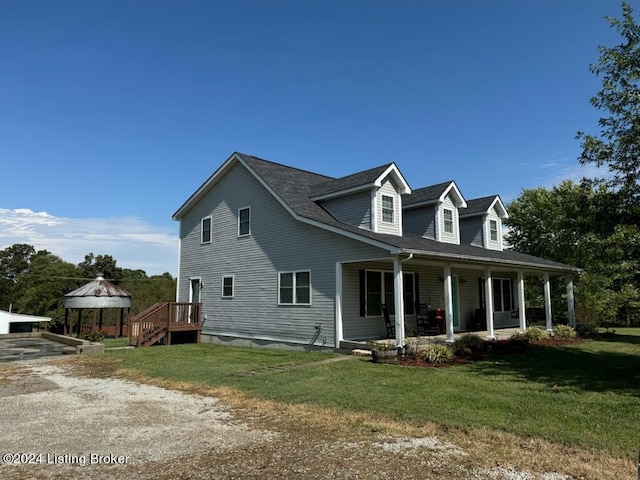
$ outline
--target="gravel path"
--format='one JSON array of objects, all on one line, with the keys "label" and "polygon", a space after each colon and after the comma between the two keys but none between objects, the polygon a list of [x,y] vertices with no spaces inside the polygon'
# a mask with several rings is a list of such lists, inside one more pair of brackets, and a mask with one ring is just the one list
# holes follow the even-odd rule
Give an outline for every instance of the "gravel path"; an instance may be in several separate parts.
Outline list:
[{"label": "gravel path", "polygon": [[264,422],[251,412],[233,413],[216,398],[184,393],[114,378],[96,378],[76,377],[54,362],[18,363],[0,369],[0,454],[4,455],[0,473],[1,479],[120,479],[229,478],[378,479],[407,478],[529,480],[570,480],[571,477],[554,473],[535,474],[500,467],[484,469],[474,467],[463,450],[457,446],[434,437],[414,438],[382,436],[373,432],[360,438],[345,438],[312,428],[290,417]]}]

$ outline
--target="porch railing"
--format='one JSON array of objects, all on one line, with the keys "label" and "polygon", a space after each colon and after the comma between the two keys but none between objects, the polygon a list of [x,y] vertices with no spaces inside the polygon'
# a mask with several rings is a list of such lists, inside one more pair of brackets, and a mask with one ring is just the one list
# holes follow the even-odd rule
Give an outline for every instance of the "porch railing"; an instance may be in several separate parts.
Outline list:
[{"label": "porch railing", "polygon": [[202,326],[202,321],[201,317],[202,303],[170,302],[160,302],[148,308],[129,320],[129,344],[138,346],[151,345],[172,331],[187,330],[200,330]]}]

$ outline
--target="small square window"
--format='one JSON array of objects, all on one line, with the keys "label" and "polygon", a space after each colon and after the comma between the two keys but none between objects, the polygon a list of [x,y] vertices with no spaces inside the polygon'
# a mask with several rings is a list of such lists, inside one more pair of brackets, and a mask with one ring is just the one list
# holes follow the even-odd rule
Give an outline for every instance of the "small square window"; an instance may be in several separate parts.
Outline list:
[{"label": "small square window", "polygon": [[250,227],[250,211],[251,213],[250,207],[247,207],[239,209],[238,214],[238,236],[243,236],[250,235],[251,232]]},{"label": "small square window", "polygon": [[222,279],[222,297],[225,298],[233,298],[234,294],[234,277],[232,276],[224,276]]},{"label": "small square window", "polygon": [[388,223],[394,223],[394,198],[390,196],[382,195],[382,221]]},{"label": "small square window", "polygon": [[211,241],[212,218],[210,217],[204,217],[201,221],[201,243],[210,243]]},{"label": "small square window", "polygon": [[443,211],[444,223],[444,232],[447,233],[453,233],[453,211],[450,209],[446,209],[446,207]]}]

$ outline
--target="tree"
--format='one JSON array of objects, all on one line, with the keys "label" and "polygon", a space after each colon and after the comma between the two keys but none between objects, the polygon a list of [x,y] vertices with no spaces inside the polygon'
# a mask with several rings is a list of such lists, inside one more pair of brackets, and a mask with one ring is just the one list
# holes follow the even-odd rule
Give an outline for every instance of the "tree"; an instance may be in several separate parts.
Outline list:
[{"label": "tree", "polygon": [[8,309],[11,304],[15,305],[17,300],[16,282],[20,274],[29,269],[31,261],[36,252],[33,246],[25,244],[15,244],[0,251],[0,308],[4,309]]},{"label": "tree", "polygon": [[606,17],[612,28],[616,29],[623,39],[622,43],[614,47],[599,46],[599,62],[590,66],[590,71],[596,75],[602,75],[602,89],[591,99],[591,103],[596,109],[608,111],[608,115],[599,119],[600,135],[590,135],[578,131],[577,138],[582,140],[581,146],[583,150],[579,159],[582,164],[592,163],[600,167],[606,165],[613,176],[605,182],[620,193],[626,207],[622,212],[626,214],[622,219],[627,223],[638,224],[640,205],[640,26],[634,22],[632,6],[625,0],[622,4],[622,19]]},{"label": "tree", "polygon": [[123,269],[117,266],[117,261],[110,255],[100,255],[96,256],[92,253],[85,255],[85,260],[77,265],[85,278],[92,279],[96,277],[100,274],[106,279],[117,285],[123,277]]},{"label": "tree", "polygon": [[507,206],[511,217],[504,222],[511,228],[505,239],[517,251],[573,265],[586,271],[576,283],[576,298],[580,313],[605,322],[622,321],[628,324],[637,316],[640,309],[640,228],[636,225],[622,225],[616,212],[620,209],[619,194],[604,187],[596,188],[590,183],[575,184],[569,180],[551,189],[541,188],[525,190]]}]

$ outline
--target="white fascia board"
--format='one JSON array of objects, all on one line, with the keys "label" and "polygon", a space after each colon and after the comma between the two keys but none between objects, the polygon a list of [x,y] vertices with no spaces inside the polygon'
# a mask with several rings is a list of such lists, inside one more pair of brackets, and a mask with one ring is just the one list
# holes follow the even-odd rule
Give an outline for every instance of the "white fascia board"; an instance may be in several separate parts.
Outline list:
[{"label": "white fascia board", "polygon": [[495,208],[497,212],[501,219],[505,219],[509,218],[509,216],[505,206],[498,195],[497,195],[489,208],[489,212],[492,208]]},{"label": "white fascia board", "polygon": [[176,211],[172,217],[173,220],[178,220],[199,200],[201,196],[209,190],[218,180],[228,168],[230,165],[236,161],[241,161],[240,157],[235,152],[201,185],[199,189],[194,192],[180,208]]},{"label": "white fascia board", "polygon": [[392,254],[396,254],[400,252],[401,248],[391,245],[372,239],[329,225],[304,217],[300,216],[293,211],[259,175],[254,171],[240,158],[237,159],[285,209],[290,214],[297,220],[310,225],[327,230],[340,235],[345,236],[370,245],[387,250]]},{"label": "white fascia board", "polygon": [[387,176],[391,175],[399,186],[398,191],[401,195],[411,193],[411,189],[394,162],[374,181],[374,185],[378,188],[382,186],[382,183]]},{"label": "white fascia board", "polygon": [[467,204],[465,200],[457,186],[455,182],[451,182],[451,184],[447,187],[438,200],[442,203],[450,192],[453,192],[453,195],[457,208],[466,208]]}]

